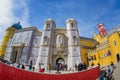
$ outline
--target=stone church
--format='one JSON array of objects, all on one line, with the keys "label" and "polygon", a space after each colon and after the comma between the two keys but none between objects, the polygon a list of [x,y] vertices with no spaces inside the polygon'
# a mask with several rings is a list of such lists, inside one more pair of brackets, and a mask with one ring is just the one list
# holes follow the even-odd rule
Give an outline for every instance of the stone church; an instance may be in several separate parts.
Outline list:
[{"label": "stone church", "polygon": [[47,68],[48,63],[49,64],[51,64],[53,70],[54,69],[55,69],[57,63],[67,64],[69,70],[70,69],[74,69],[75,64],[77,64],[81,62],[80,44],[79,42],[80,40],[79,33],[77,25],[77,23],[74,19],[70,18],[71,19],[66,20],[66,28],[56,28],[56,25],[54,20],[53,19],[49,19],[45,22],[43,31],[41,32],[35,27],[30,27],[24,28],[17,30],[16,31],[8,44],[8,46],[6,52],[5,58],[9,60],[14,63],[22,63],[29,64],[32,59],[33,63],[37,69],[39,67],[39,63],[42,67]]}]

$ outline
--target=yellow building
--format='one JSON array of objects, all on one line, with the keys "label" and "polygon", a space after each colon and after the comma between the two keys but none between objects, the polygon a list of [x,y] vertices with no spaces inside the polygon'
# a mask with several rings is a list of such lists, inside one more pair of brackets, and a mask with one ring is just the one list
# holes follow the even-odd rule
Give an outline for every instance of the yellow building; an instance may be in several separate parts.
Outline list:
[{"label": "yellow building", "polygon": [[17,29],[22,29],[22,26],[18,23],[20,22],[13,24],[11,27],[7,28],[4,36],[0,47],[0,56],[4,56],[5,52],[6,54],[6,49],[8,44],[10,40],[13,36],[14,34]]},{"label": "yellow building", "polygon": [[110,64],[111,62],[111,61],[116,64],[120,59],[120,27],[116,27],[118,28],[115,28],[108,32],[109,33],[105,36],[103,37],[99,34],[93,36],[95,37],[93,37],[98,43],[95,47],[95,49],[93,49],[87,53],[88,60],[89,64],[89,67],[93,62],[96,66],[98,63],[102,66],[105,66]]},{"label": "yellow building", "polygon": [[97,43],[97,41],[92,38],[80,37],[80,48],[81,52],[82,62],[86,63],[88,66],[88,61],[87,54],[88,52],[95,48],[95,46]]}]

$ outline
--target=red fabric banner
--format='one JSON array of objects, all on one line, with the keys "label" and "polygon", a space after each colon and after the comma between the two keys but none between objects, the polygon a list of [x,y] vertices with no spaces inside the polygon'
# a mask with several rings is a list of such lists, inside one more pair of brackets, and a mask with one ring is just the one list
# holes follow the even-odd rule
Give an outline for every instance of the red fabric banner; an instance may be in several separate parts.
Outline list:
[{"label": "red fabric banner", "polygon": [[32,72],[24,70],[19,69],[5,64],[0,62],[0,80],[96,80],[99,76],[99,69],[100,68],[96,67],[95,68],[80,72],[73,73],[67,74],[46,74],[42,73],[44,74],[40,73]]}]

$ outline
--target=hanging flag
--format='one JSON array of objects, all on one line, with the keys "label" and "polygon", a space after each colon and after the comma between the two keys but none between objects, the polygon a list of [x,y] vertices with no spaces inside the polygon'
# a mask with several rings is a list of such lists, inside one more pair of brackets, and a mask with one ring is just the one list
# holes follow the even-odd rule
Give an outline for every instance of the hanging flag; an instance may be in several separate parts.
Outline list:
[{"label": "hanging flag", "polygon": [[107,35],[107,31],[106,30],[103,23],[102,24],[98,24],[98,26],[99,34],[103,37],[105,37]]}]

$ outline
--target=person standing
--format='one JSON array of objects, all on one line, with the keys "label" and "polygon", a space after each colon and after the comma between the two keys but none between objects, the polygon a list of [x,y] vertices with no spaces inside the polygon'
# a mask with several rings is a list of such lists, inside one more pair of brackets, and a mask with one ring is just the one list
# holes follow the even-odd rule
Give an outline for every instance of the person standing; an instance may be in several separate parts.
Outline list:
[{"label": "person standing", "polygon": [[66,63],[65,66],[64,66],[66,71],[67,71],[67,67],[68,67]]},{"label": "person standing", "polygon": [[43,73],[45,69],[44,67],[43,69],[41,68],[40,67],[39,72]]},{"label": "person standing", "polygon": [[51,72],[51,66],[52,65],[48,64],[47,68],[49,71],[50,74]]},{"label": "person standing", "polygon": [[41,68],[41,64],[39,62],[39,70]]},{"label": "person standing", "polygon": [[34,72],[35,68],[33,65],[33,70]]},{"label": "person standing", "polygon": [[106,80],[110,80],[110,76],[111,72],[110,66],[108,66],[106,72],[106,78],[105,76]]},{"label": "person standing", "polygon": [[114,62],[113,64],[112,60],[110,65],[112,69],[112,73],[114,71],[115,67]]},{"label": "person standing", "polygon": [[25,67],[22,63],[21,68],[21,69],[25,69]]},{"label": "person standing", "polygon": [[104,74],[103,71],[100,75],[100,80],[105,80]]},{"label": "person standing", "polygon": [[97,63],[97,64],[100,70],[100,63]]},{"label": "person standing", "polygon": [[78,71],[82,71],[83,67],[83,64],[81,63],[79,63],[78,67]]},{"label": "person standing", "polygon": [[60,69],[59,68],[59,63],[57,63],[56,66],[56,70]]},{"label": "person standing", "polygon": [[84,62],[83,64],[83,70],[86,70],[87,68],[87,66]]},{"label": "person standing", "polygon": [[59,70],[58,68],[56,74],[60,74]]},{"label": "person standing", "polygon": [[29,70],[32,70],[32,64],[33,66],[32,60],[30,61]]},{"label": "person standing", "polygon": [[65,63],[61,64],[62,71],[63,69],[64,71],[64,66],[65,68],[64,64]]},{"label": "person standing", "polygon": [[76,63],[75,65],[75,69],[77,72],[78,68],[77,70],[78,67]]},{"label": "person standing", "polygon": [[110,66],[108,66],[107,71],[108,74],[112,73],[111,72]]},{"label": "person standing", "polygon": [[20,64],[16,64],[18,65],[15,67],[20,68]]}]

